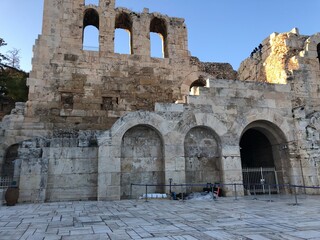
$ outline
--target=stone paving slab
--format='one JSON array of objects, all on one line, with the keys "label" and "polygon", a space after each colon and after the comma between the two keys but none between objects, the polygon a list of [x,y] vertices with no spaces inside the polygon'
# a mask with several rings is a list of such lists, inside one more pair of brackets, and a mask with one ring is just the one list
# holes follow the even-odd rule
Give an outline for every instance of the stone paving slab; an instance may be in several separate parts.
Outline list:
[{"label": "stone paving slab", "polygon": [[250,197],[240,198],[236,200],[232,198],[220,198],[216,201],[205,200],[197,201],[150,200],[146,202],[142,200],[131,200],[107,202],[64,202],[37,204],[19,204],[12,207],[0,206],[0,240],[101,240],[108,239],[115,240],[138,239],[169,240],[205,240],[218,239],[264,240],[268,239],[277,240],[284,239],[297,240],[310,239],[315,240],[320,238],[320,196],[307,196],[299,200],[299,205],[293,205],[292,199],[288,197],[284,199],[276,198],[271,201],[254,200]]}]

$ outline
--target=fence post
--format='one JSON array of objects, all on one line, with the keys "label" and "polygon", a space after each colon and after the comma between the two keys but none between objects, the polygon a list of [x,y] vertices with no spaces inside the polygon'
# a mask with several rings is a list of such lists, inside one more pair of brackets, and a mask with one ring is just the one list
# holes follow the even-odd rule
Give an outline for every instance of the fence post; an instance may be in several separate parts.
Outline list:
[{"label": "fence post", "polygon": [[271,195],[271,185],[269,183],[268,187],[269,195],[269,202],[272,202]]},{"label": "fence post", "polygon": [[237,190],[236,183],[234,183],[234,190],[235,196],[235,200],[238,200],[237,195]]},{"label": "fence post", "polygon": [[215,200],[214,191],[214,186],[215,185],[211,184],[211,191],[213,200]]},{"label": "fence post", "polygon": [[256,184],[254,182],[253,188],[254,192],[254,196],[253,200],[257,200],[256,191]]},{"label": "fence post", "polygon": [[181,190],[182,198],[182,202],[184,202],[184,192],[183,194],[184,191],[182,187],[182,183],[181,185]]},{"label": "fence post", "polygon": [[130,199],[132,199],[132,190],[133,184],[131,182],[130,189]]},{"label": "fence post", "polygon": [[295,205],[298,205],[297,195],[296,186],[295,185],[293,186],[294,188],[295,201]]},{"label": "fence post", "polygon": [[147,197],[148,191],[148,185],[146,184],[145,188],[146,186],[146,191],[145,202],[148,202],[148,195]]}]

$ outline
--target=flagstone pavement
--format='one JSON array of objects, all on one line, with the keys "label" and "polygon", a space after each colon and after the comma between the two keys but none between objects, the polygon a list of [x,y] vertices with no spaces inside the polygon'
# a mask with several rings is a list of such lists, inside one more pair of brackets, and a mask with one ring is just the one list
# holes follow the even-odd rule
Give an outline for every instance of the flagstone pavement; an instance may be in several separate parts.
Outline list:
[{"label": "flagstone pavement", "polygon": [[245,239],[263,240],[268,239],[291,239],[295,240],[304,239],[320,239],[320,196],[308,196],[298,200],[299,205],[294,205],[295,201],[291,198],[268,200],[262,198],[256,200],[251,197],[235,198],[220,198],[215,201],[211,200],[185,201],[161,200],[150,199],[147,203],[143,200],[132,200],[97,202],[93,201],[83,202],[63,202],[36,204],[20,204],[10,207],[4,205],[0,206],[0,240],[23,240],[27,239],[38,240],[102,240],[106,239],[119,240],[133,239],[174,240]]}]

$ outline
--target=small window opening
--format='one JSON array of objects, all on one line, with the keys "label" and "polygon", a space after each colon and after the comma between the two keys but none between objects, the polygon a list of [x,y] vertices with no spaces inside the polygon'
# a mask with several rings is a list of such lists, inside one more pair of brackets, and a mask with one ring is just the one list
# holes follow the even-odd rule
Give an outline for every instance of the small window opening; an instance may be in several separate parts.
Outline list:
[{"label": "small window opening", "polygon": [[99,51],[99,16],[96,10],[92,9],[87,9],[84,15],[83,24],[83,50],[98,51]]},{"label": "small window opening", "polygon": [[92,5],[99,6],[99,0],[85,0],[85,5]]},{"label": "small window opening", "polygon": [[103,97],[102,101],[101,110],[106,110],[104,111],[113,110],[113,104],[114,106],[113,98],[111,97]]},{"label": "small window opening", "polygon": [[164,58],[168,57],[167,36],[167,29],[165,21],[156,17],[151,21],[150,26],[150,47],[151,57],[160,57]]},{"label": "small window opening", "polygon": [[73,109],[73,102],[74,104],[73,98],[73,94],[71,93],[62,93],[61,97],[61,101],[63,109]]},{"label": "small window opening", "polygon": [[206,80],[202,77],[200,77],[200,78],[192,83],[190,87],[190,95],[200,95],[200,87],[205,87],[206,85]]},{"label": "small window opening", "polygon": [[125,54],[133,54],[132,43],[132,21],[130,17],[127,13],[121,13],[117,15],[115,23],[115,36],[114,40],[115,50],[116,53]]}]

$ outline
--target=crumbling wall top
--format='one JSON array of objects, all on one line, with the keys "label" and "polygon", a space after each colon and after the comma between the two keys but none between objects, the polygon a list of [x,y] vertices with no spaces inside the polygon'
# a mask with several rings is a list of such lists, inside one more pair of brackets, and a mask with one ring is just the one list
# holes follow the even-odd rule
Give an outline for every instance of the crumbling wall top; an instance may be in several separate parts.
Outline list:
[{"label": "crumbling wall top", "polygon": [[208,74],[207,77],[209,77],[215,79],[224,79],[235,80],[237,77],[237,72],[232,68],[231,64],[227,63],[206,62],[202,62],[196,57],[190,57],[190,61],[191,65],[194,65],[198,67],[199,71]]}]

